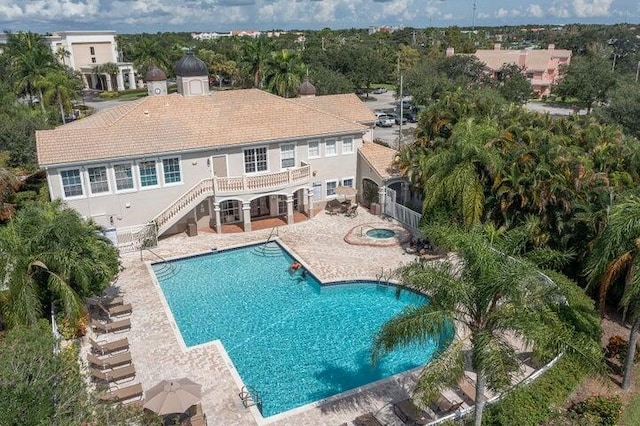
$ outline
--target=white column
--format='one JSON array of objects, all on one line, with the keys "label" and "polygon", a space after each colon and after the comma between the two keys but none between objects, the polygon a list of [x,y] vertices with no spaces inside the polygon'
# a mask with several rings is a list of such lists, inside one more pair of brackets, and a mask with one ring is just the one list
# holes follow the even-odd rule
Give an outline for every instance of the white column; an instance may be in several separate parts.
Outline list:
[{"label": "white column", "polygon": [[248,201],[243,201],[242,206],[243,211],[243,215],[244,231],[246,232],[251,231],[251,213],[250,211],[251,207],[251,203]]},{"label": "white column", "polygon": [[97,78],[96,74],[91,74],[90,79],[91,77],[91,83],[90,88],[92,89],[96,89],[97,85]]},{"label": "white column", "polygon": [[129,74],[128,72],[129,78],[129,89],[136,89],[136,84],[135,75],[133,71],[134,70],[129,70]]},{"label": "white column", "polygon": [[289,194],[288,196],[287,194],[287,224],[290,225],[294,224],[294,220],[293,201],[293,195]]},{"label": "white column", "polygon": [[306,205],[308,215],[310,219],[313,215],[313,188],[308,188],[307,191],[307,207]]},{"label": "white column", "polygon": [[124,91],[125,89],[124,82],[123,73],[121,69],[118,69],[118,72],[116,76],[117,84],[117,90],[120,91]]},{"label": "white column", "polygon": [[222,233],[221,214],[220,204],[219,202],[215,202],[214,204],[213,202],[213,207],[215,218],[215,228],[217,233]]},{"label": "white column", "polygon": [[386,202],[386,187],[384,186],[380,186],[378,190],[378,194],[379,202],[381,208],[380,211],[380,215],[384,215]]},{"label": "white column", "polygon": [[104,74],[106,78],[107,88],[108,91],[112,91],[113,89],[111,75],[107,74]]}]

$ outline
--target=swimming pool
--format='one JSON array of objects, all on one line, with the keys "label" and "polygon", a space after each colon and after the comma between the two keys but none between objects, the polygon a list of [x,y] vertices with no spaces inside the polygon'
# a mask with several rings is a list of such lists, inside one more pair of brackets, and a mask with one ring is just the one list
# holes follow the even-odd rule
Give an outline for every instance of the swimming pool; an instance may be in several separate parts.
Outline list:
[{"label": "swimming pool", "polygon": [[292,275],[288,267],[295,259],[276,243],[270,243],[268,250],[262,250],[262,246],[251,246],[172,261],[174,273],[167,273],[166,265],[152,265],[185,344],[189,347],[220,339],[244,383],[259,392],[263,400],[262,413],[267,417],[325,398],[422,365],[431,358],[435,349],[433,344],[394,351],[372,368],[370,361],[372,337],[382,324],[409,305],[426,303],[426,299],[419,295],[404,291],[400,299],[395,299],[395,287],[379,286],[369,282],[352,282],[323,286],[309,273],[304,279],[297,273]]}]

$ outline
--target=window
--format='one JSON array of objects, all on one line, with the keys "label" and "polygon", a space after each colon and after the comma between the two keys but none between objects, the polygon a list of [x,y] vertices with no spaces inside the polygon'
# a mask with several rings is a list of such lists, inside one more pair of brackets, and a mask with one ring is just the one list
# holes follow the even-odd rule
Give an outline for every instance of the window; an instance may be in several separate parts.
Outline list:
[{"label": "window", "polygon": [[326,195],[327,197],[335,195],[335,191],[337,186],[337,181],[327,181],[326,184]]},{"label": "window", "polygon": [[139,165],[140,183],[141,187],[149,187],[158,185],[158,181],[157,174],[156,165],[155,161],[140,161]]},{"label": "window", "polygon": [[354,187],[354,179],[352,178],[344,178],[342,181],[342,186],[349,187]]},{"label": "window", "polygon": [[318,141],[311,141],[309,142],[308,143],[308,158],[319,158],[320,156],[320,146]]},{"label": "window", "polygon": [[95,49],[92,45],[90,48],[90,55],[95,55]]},{"label": "window", "polygon": [[280,146],[281,166],[282,169],[293,167],[295,166],[295,144],[285,144]]},{"label": "window", "polygon": [[344,138],[342,142],[342,153],[344,154],[348,154],[353,153],[353,138]]},{"label": "window", "polygon": [[220,203],[221,217],[223,223],[238,222],[240,219],[240,215],[239,202],[235,200],[228,200]]},{"label": "window", "polygon": [[70,170],[65,170],[60,172],[64,194],[65,197],[71,197],[82,196],[83,192],[80,171],[79,169],[74,169]]},{"label": "window", "polygon": [[105,166],[101,166],[97,167],[91,167],[87,168],[87,172],[89,180],[91,194],[97,194],[102,193],[109,192],[109,186],[106,168]]},{"label": "window", "polygon": [[177,183],[181,183],[180,159],[177,157],[173,158],[166,158],[162,160],[163,168],[163,176],[165,184]]},{"label": "window", "polygon": [[327,139],[325,142],[325,156],[333,156],[337,155],[336,146],[336,140],[334,139]]},{"label": "window", "polygon": [[92,57],[91,60],[92,63],[96,63],[96,58],[94,57]]},{"label": "window", "polygon": [[245,173],[250,173],[266,171],[267,169],[267,150],[265,146],[261,148],[249,149],[244,149]]},{"label": "window", "polygon": [[278,196],[278,214],[281,215],[286,215],[288,212],[288,208],[287,197],[285,196]]},{"label": "window", "polygon": [[134,189],[134,185],[133,178],[132,168],[131,164],[117,164],[113,166],[115,178],[116,188],[117,191],[122,191],[127,190]]}]

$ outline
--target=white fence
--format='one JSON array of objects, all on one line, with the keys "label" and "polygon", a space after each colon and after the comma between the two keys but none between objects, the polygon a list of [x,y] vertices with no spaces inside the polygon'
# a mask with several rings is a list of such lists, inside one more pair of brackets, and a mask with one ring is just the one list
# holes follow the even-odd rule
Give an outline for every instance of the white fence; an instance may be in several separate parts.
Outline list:
[{"label": "white fence", "polygon": [[396,191],[386,187],[386,194],[385,203],[383,208],[385,214],[397,220],[408,227],[414,232],[417,232],[422,215],[396,202]]}]

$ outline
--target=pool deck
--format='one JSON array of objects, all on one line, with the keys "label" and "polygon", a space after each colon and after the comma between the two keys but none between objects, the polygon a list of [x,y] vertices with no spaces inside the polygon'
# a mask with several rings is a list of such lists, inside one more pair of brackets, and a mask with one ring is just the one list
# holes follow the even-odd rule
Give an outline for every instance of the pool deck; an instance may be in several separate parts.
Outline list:
[{"label": "pool deck", "polygon": [[[295,425],[305,426],[336,425],[351,421],[359,415],[368,412],[376,412],[376,416],[390,425],[403,424],[392,413],[390,403],[408,398],[415,381],[415,373],[405,373],[331,398],[321,403],[311,404],[265,420],[256,416],[257,409],[245,409],[238,395],[241,390],[236,373],[227,357],[215,343],[189,349],[185,348],[178,334],[165,302],[149,271],[148,264],[160,260],[146,250],[141,261],[139,252],[121,255],[123,270],[114,286],[133,307],[130,331],[111,336],[105,335],[106,339],[127,336],[130,342],[133,361],[137,372],[136,378],[146,391],[162,379],[187,377],[202,385],[202,405],[210,426],[255,425],[267,424],[276,426]],[[331,216],[321,212],[310,220],[278,228],[278,238],[302,263],[323,282],[350,279],[373,279],[384,270],[385,275],[400,266],[414,260],[416,256],[405,254],[399,245],[385,246],[348,244],[344,237],[360,227],[398,227],[398,223],[369,214],[362,206],[357,217]],[[201,232],[195,238],[180,234],[161,240],[153,252],[167,259],[185,256],[266,240],[272,230],[265,229],[246,233],[220,234]],[[331,350],[332,343],[327,341],[327,350]]]}]

